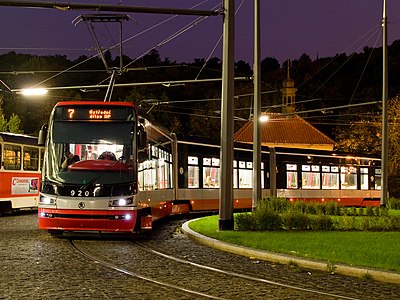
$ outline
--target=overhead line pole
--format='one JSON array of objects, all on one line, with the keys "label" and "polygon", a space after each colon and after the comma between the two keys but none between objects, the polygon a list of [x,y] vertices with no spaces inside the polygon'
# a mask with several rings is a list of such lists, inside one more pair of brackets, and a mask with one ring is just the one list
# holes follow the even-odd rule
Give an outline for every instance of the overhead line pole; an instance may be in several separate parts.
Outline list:
[{"label": "overhead line pole", "polygon": [[383,80],[382,95],[382,142],[381,165],[381,200],[380,205],[385,206],[387,202],[388,186],[388,60],[387,37],[387,23],[386,4],[386,0],[383,0],[383,16],[382,23],[383,39],[382,43],[383,57],[383,75],[382,82]]},{"label": "overhead line pole", "polygon": [[254,65],[253,69],[254,99],[253,128],[253,178],[252,201],[252,207],[253,211],[257,206],[258,199],[261,199],[261,127],[260,123],[261,111],[261,89],[260,66],[260,0],[254,0]]},{"label": "overhead line pole", "polygon": [[233,142],[234,120],[234,34],[235,0],[224,0],[223,35],[223,59],[222,66],[221,121],[221,138],[220,161],[221,165],[219,197],[219,230],[234,230],[233,207],[233,162],[234,146]]},{"label": "overhead line pole", "polygon": [[182,9],[174,8],[146,7],[131,6],[123,5],[94,4],[86,3],[74,3],[39,1],[0,1],[0,6],[26,7],[29,8],[41,8],[56,9],[64,11],[77,10],[87,10],[101,12],[99,11],[118,12],[149,13],[156,14],[170,14],[183,15],[206,16],[216,16],[221,14],[221,11],[203,10]]}]

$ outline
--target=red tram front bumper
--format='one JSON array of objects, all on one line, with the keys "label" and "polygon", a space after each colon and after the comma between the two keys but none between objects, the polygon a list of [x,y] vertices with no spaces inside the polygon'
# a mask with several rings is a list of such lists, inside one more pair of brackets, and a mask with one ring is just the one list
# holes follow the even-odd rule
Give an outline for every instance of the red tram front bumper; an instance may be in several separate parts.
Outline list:
[{"label": "red tram front bumper", "polygon": [[38,217],[39,229],[48,230],[77,231],[90,231],[113,232],[132,232],[136,223],[137,217],[137,210],[105,210],[107,211],[99,210],[72,210],[68,209],[62,210],[56,209],[38,208]]}]

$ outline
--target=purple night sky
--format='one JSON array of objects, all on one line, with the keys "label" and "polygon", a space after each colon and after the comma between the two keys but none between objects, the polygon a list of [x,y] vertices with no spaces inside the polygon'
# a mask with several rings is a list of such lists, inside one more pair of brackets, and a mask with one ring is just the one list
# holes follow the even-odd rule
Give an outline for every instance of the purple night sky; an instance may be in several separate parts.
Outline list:
[{"label": "purple night sky", "polygon": [[[280,61],[299,58],[303,53],[307,53],[311,58],[333,56],[338,53],[362,52],[365,46],[378,47],[382,46],[381,25],[383,0],[261,0],[261,58],[274,57]],[[28,53],[40,55],[49,54],[61,54],[73,59],[81,55],[89,56],[97,53],[94,49],[95,44],[84,21],[75,27],[72,22],[78,15],[95,13],[88,11],[62,11],[51,9],[43,9],[0,7],[0,21],[2,32],[0,43],[0,54],[14,50],[18,53]],[[124,44],[124,54],[134,59],[142,55],[152,48],[156,48],[163,59],[167,57],[172,61],[181,62],[192,62],[194,58],[221,57],[222,41],[217,44],[222,32],[222,20],[220,16],[207,18],[189,30],[161,46],[155,47],[161,42],[169,38],[198,17],[146,14],[128,13],[135,21],[123,22],[124,38],[130,40]],[[235,61],[242,60],[253,64],[253,0],[236,0],[237,13],[236,22]],[[79,0],[63,1],[59,0],[55,2],[114,4],[136,6],[211,9],[220,7],[222,0],[157,0]],[[400,1],[388,0],[387,8],[389,45],[395,40],[400,38]],[[96,23],[96,30],[101,46],[108,47],[119,42],[116,24],[109,23],[105,25]],[[172,19],[159,26],[150,28],[168,19]]]}]

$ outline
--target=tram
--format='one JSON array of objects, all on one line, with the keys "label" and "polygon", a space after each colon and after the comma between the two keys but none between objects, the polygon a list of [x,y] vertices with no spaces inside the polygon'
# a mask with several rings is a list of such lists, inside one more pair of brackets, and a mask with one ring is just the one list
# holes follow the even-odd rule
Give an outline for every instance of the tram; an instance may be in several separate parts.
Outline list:
[{"label": "tram", "polygon": [[[46,144],[43,164],[38,213],[39,228],[56,233],[67,231],[88,231],[129,233],[152,228],[152,222],[168,215],[211,210],[217,210],[219,206],[220,146],[207,140],[179,138],[138,111],[131,102],[114,102],[70,101],[56,104],[50,116],[49,123],[43,127],[39,136],[39,144]],[[290,149],[278,148],[272,150],[266,147],[262,149],[262,197],[274,195],[292,200],[319,201],[335,201],[342,205],[355,206],[375,206],[380,204],[380,160],[372,157],[341,154],[333,151]],[[233,169],[234,209],[252,209],[252,150],[251,145],[235,143]]]},{"label": "tram", "polygon": [[38,146],[38,139],[28,135],[0,132],[0,155],[1,159],[0,174],[0,213],[10,213],[19,210],[32,209],[37,209],[39,198],[40,170],[42,163],[44,148]]},{"label": "tram", "polygon": [[[335,151],[277,148],[272,151],[267,147],[262,147],[261,177],[262,197],[266,198],[275,196],[294,201],[298,200],[320,202],[334,201],[343,206],[356,206],[360,207],[380,205],[381,174],[380,159],[370,156],[339,153]],[[173,202],[173,213],[210,210],[217,210],[219,206],[220,154],[220,146],[206,141],[181,139],[167,143],[154,143],[147,146],[150,155],[147,160],[139,164],[139,191],[138,198],[149,203],[161,198]],[[253,154],[252,145],[235,143],[233,167],[234,209],[248,209],[252,207],[252,184]]]}]

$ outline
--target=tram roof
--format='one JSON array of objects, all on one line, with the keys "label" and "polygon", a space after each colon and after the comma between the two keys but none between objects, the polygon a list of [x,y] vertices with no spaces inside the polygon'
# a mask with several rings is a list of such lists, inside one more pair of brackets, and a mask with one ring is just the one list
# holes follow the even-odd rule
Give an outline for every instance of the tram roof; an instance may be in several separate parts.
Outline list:
[{"label": "tram roof", "polygon": [[5,142],[33,145],[37,146],[38,144],[38,138],[36,137],[26,135],[22,134],[18,134],[5,132],[0,132],[0,141]]}]

